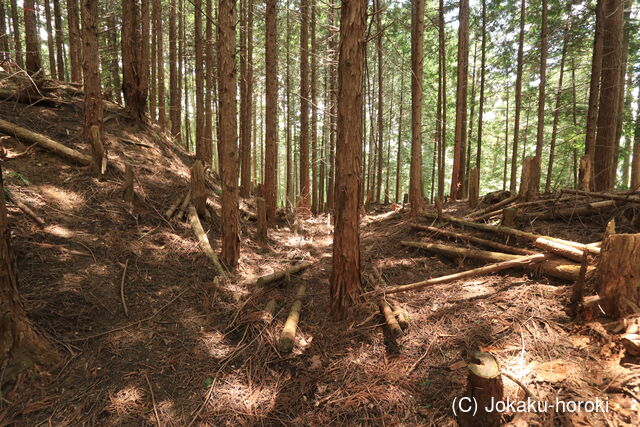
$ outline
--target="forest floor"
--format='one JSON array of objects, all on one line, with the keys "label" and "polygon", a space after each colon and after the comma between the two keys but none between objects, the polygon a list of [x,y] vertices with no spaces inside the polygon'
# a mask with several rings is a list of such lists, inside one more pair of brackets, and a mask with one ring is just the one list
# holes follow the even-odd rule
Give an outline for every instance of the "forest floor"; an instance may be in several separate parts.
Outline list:
[{"label": "forest floor", "polygon": [[[388,333],[375,301],[364,301],[344,320],[335,321],[327,314],[332,236],[329,216],[323,215],[304,221],[296,232],[282,217],[266,243],[257,242],[255,223],[243,216],[240,266],[230,281],[214,286],[214,267],[200,249],[187,221],[168,221],[161,215],[188,187],[189,167],[193,158],[161,135],[155,127],[138,129],[115,104],[109,104],[105,129],[110,166],[105,178],[99,179],[39,148],[28,155],[3,162],[5,186],[44,217],[46,225],[40,229],[12,204],[8,205],[24,306],[35,326],[53,342],[63,362],[22,378],[0,396],[0,425],[156,425],[158,418],[162,425],[456,425],[451,406],[453,399],[463,395],[466,385],[465,357],[480,347],[497,355],[504,369],[524,381],[540,399],[589,400],[609,398],[608,414],[565,413],[511,414],[506,419],[513,425],[637,425],[640,415],[639,360],[627,357],[618,339],[599,322],[575,324],[565,312],[572,284],[514,270],[395,295],[389,300],[409,312],[410,324],[405,334],[396,340]],[[362,256],[365,288],[371,291],[375,267],[389,285],[403,284],[460,271],[478,263],[452,260],[401,246],[400,240],[436,240],[434,236],[411,229],[411,223],[428,221],[411,217],[398,205],[371,207],[362,221]],[[82,103],[75,97],[57,109],[0,101],[0,117],[87,153],[87,146],[81,141]],[[534,231],[588,243],[600,239],[605,219],[593,218],[588,222],[536,222]],[[300,283],[308,285],[294,350],[289,354],[278,353],[275,343]],[[308,270],[279,285],[257,287],[256,279],[300,260],[314,261]],[[124,159],[134,165],[136,198],[132,214],[121,198]],[[259,311],[275,296],[279,308],[273,322],[265,322]],[[220,247],[220,223],[204,223],[214,250]],[[27,146],[12,137],[2,142],[10,154],[23,151]],[[505,378],[506,396],[521,400],[523,390]],[[623,390],[610,391],[613,383],[631,375]],[[464,211],[464,203],[451,203],[446,210]],[[124,311],[120,289],[125,270],[123,290],[129,316]],[[251,201],[242,201],[245,210],[252,210]]]}]

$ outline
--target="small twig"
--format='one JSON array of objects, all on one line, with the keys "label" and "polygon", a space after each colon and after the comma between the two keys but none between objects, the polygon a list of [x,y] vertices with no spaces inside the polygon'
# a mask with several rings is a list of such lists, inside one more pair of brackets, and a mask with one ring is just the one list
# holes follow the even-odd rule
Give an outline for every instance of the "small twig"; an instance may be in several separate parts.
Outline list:
[{"label": "small twig", "polygon": [[160,421],[159,415],[157,409],[153,388],[146,374],[144,374],[144,376],[149,388],[152,400],[153,408],[156,420],[159,427],[162,425]]},{"label": "small twig", "polygon": [[127,259],[125,263],[124,269],[122,275],[120,286],[120,296],[124,311],[126,317],[128,317],[128,310],[125,298],[125,294],[124,289],[126,274],[129,261],[129,259]]},{"label": "small twig", "polygon": [[412,374],[415,370],[419,365],[429,354],[433,345],[433,342],[439,337],[437,336],[436,336],[433,341],[431,341],[427,347],[427,348],[423,354],[412,366],[408,371],[407,374]]},{"label": "small twig", "polygon": [[521,381],[511,374],[507,372],[501,372],[502,375],[508,378],[515,383],[521,387],[525,392],[528,397],[535,400],[538,400],[537,396],[523,383]]}]

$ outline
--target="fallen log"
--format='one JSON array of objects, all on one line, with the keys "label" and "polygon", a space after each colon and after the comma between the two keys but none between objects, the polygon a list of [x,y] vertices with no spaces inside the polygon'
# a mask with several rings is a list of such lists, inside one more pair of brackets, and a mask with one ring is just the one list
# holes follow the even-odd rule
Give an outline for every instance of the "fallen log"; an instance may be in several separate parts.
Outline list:
[{"label": "fallen log", "polygon": [[272,298],[272,299],[268,301],[263,310],[263,320],[267,322],[267,323],[271,323],[276,313],[277,306],[277,302],[275,298]]},{"label": "fallen log", "polygon": [[[498,226],[473,222],[446,215],[445,215],[440,218],[450,222],[484,231],[509,235],[531,241],[533,242],[539,238],[544,238],[571,246],[581,250],[586,250],[594,254],[600,254],[600,248],[589,244],[584,244],[577,242],[560,239],[548,236],[539,235],[534,233],[527,232],[513,228],[502,226]],[[423,216],[432,219],[436,219],[436,215],[433,213],[424,213]]]},{"label": "fallen log", "polygon": [[181,220],[190,203],[191,199],[191,190],[189,189],[178,210],[175,217],[178,221],[182,221]]},{"label": "fallen log", "polygon": [[546,238],[538,238],[532,243],[537,247],[545,251],[561,256],[570,260],[578,262],[582,262],[583,254],[585,251],[576,248],[556,241],[550,240]]},{"label": "fallen log", "polygon": [[[448,245],[417,242],[402,241],[401,244],[405,246],[420,248],[432,252],[452,257],[472,258],[492,262],[497,262],[514,260],[522,257],[515,255],[474,249],[462,248]],[[574,281],[579,277],[580,265],[557,257],[545,257],[543,261],[536,265],[529,263],[522,264],[523,267],[533,271],[539,271],[550,276],[569,281]],[[530,256],[535,258],[535,255]],[[595,267],[588,267],[592,269]],[[515,264],[516,266],[521,264]]]},{"label": "fallen log", "polygon": [[[553,258],[548,254],[536,254],[528,256],[516,256],[512,259],[453,274],[404,285],[400,285],[389,288],[374,291],[374,293],[379,293],[390,294],[415,290],[421,289],[425,287],[447,283],[462,279],[489,274],[510,268],[532,266],[543,261]],[[503,255],[512,256],[507,254]]]},{"label": "fallen log", "polygon": [[[556,205],[557,203],[564,202],[570,200],[576,200],[582,197],[570,196],[566,196],[554,200],[550,199],[542,199],[526,202],[520,202],[511,204],[509,208],[519,209],[525,207],[533,206],[543,204],[549,204]],[[491,217],[499,215],[503,213],[503,209],[497,209],[484,214],[478,215],[472,215],[465,217],[472,221],[477,221],[491,218]]]},{"label": "fallen log", "polygon": [[216,270],[220,276],[227,277],[227,274],[210,244],[207,236],[203,229],[194,206],[190,205],[188,211],[191,225],[198,240],[200,247],[211,260],[213,263]]},{"label": "fallen log", "polygon": [[602,193],[579,190],[567,189],[562,189],[561,192],[563,193],[574,194],[592,197],[596,197],[600,198],[630,202],[640,203],[640,197],[629,194],[627,195],[611,193]]},{"label": "fallen log", "polygon": [[529,255],[537,253],[531,250],[515,247],[490,240],[484,239],[478,237],[455,232],[434,227],[417,224],[412,224],[412,227],[421,230],[429,231],[446,236],[460,239],[498,250],[503,252],[524,255]]},{"label": "fallen log", "polygon": [[614,207],[616,202],[613,200],[604,200],[606,201],[593,202],[583,206],[555,209],[551,209],[544,212],[533,212],[519,215],[519,218],[522,218],[530,220],[535,219],[549,219],[561,217],[586,216],[599,214],[602,210]]},{"label": "fallen log", "polygon": [[513,202],[518,199],[518,195],[513,195],[497,203],[491,205],[485,208],[475,211],[468,215],[469,218],[478,216],[505,206]]},{"label": "fallen log", "polygon": [[37,144],[41,147],[49,151],[53,152],[74,162],[87,166],[91,164],[91,157],[66,146],[53,140],[46,136],[26,129],[4,120],[0,119],[0,132],[1,132],[32,144]]},{"label": "fallen log", "polygon": [[298,288],[296,295],[296,299],[292,305],[289,315],[286,321],[277,344],[278,350],[284,353],[288,353],[293,349],[295,336],[302,306],[302,299],[305,293],[306,287],[303,283]]},{"label": "fallen log", "polygon": [[378,303],[380,311],[384,317],[389,330],[394,337],[402,336],[403,332],[389,304],[385,301],[384,297],[381,297]]},{"label": "fallen log", "polygon": [[165,212],[165,214],[164,214],[167,219],[171,219],[174,213],[182,202],[186,196],[186,193],[185,195],[181,195],[175,199],[175,200]]},{"label": "fallen log", "polygon": [[284,279],[288,281],[291,275],[301,272],[313,264],[310,262],[302,262],[284,270],[280,270],[265,276],[259,277],[256,283],[258,286],[262,286]]}]

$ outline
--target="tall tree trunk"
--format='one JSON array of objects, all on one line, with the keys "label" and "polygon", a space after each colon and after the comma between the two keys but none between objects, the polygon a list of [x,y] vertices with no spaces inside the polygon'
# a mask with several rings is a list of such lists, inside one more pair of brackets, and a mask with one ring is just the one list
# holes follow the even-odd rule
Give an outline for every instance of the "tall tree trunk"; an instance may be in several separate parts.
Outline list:
[{"label": "tall tree trunk", "polygon": [[[508,164],[509,142],[509,89],[508,85],[505,85],[506,101],[505,126],[505,135],[504,156],[503,179],[503,191],[505,191],[507,187],[507,178]],[[509,73],[507,69],[506,78],[506,82],[510,81],[509,80]]]},{"label": "tall tree trunk", "polygon": [[337,118],[337,67],[338,31],[335,26],[336,21],[333,2],[329,5],[330,39],[329,44],[330,52],[329,57],[330,109],[330,133],[329,160],[328,179],[327,202],[327,211],[333,213],[335,193],[335,146],[337,134],[336,122]]},{"label": "tall tree trunk", "polygon": [[205,44],[206,48],[205,63],[205,108],[204,113],[205,117],[204,132],[205,143],[208,148],[209,156],[209,160],[204,167],[211,167],[213,163],[214,152],[213,145],[213,92],[214,82],[213,33],[213,0],[206,0],[206,17]]},{"label": "tall tree trunk", "polygon": [[[45,12],[45,18],[46,22],[45,25],[47,33],[48,58],[51,78],[56,78],[58,74],[56,66],[56,60],[54,44],[54,36],[53,27],[51,21],[51,9],[49,0],[44,0]],[[4,36],[4,33],[1,34]]]},{"label": "tall tree trunk", "polygon": [[309,74],[308,70],[309,66],[308,60],[309,28],[309,7],[308,0],[300,0],[300,12],[301,16],[300,29],[300,150],[300,159],[299,163],[300,171],[300,200],[298,203],[299,213],[303,215],[308,215],[310,206],[309,165]]},{"label": "tall tree trunk", "polygon": [[[60,4],[60,0],[53,0],[54,15],[55,27],[55,36],[56,54],[57,62],[58,80],[65,80],[65,73],[64,50],[63,46],[64,40],[64,36],[62,24],[62,18]],[[120,91],[119,86],[116,90]]]},{"label": "tall tree trunk", "polygon": [[157,23],[156,16],[156,0],[149,0],[153,3],[149,6],[152,8],[150,22],[150,50],[149,67],[150,71],[149,104],[149,120],[153,123],[157,123],[157,90],[158,86],[157,71],[157,31],[156,27]]},{"label": "tall tree trunk", "polygon": [[553,120],[551,140],[549,150],[549,159],[545,187],[545,192],[551,192],[551,184],[553,176],[553,169],[555,153],[555,149],[558,131],[559,116],[562,98],[564,70],[567,48],[568,40],[570,32],[570,19],[565,28],[562,47],[560,65],[560,71],[558,81],[558,86],[556,94],[555,105],[553,113]]},{"label": "tall tree trunk", "polygon": [[336,164],[335,225],[333,249],[333,263],[331,277],[331,307],[334,315],[341,317],[349,306],[356,302],[361,292],[360,261],[359,217],[360,203],[358,196],[360,176],[360,156],[362,140],[362,111],[363,105],[362,88],[365,42],[365,22],[367,5],[365,0],[343,0],[340,27],[341,37],[339,63],[338,126],[336,150]]},{"label": "tall tree trunk", "polygon": [[176,0],[170,0],[169,11],[169,70],[170,90],[169,112],[171,127],[171,135],[179,145],[181,142],[181,106],[180,79],[178,71],[178,63],[177,41],[178,37],[176,25]]},{"label": "tall tree trunk", "polygon": [[402,132],[403,112],[404,76],[404,60],[400,70],[401,77],[400,88],[400,102],[398,120],[398,128],[397,149],[396,162],[395,201],[396,203],[400,203],[402,195],[401,196],[402,177],[401,173],[402,167]]},{"label": "tall tree trunk", "polygon": [[412,3],[411,48],[412,74],[411,85],[412,109],[412,125],[411,130],[412,136],[409,193],[409,200],[411,204],[411,211],[412,215],[419,215],[422,211],[424,202],[423,197],[422,152],[422,139],[421,135],[422,127],[423,70],[424,56],[424,0],[416,0]]},{"label": "tall tree trunk", "polygon": [[275,221],[277,198],[277,183],[276,179],[277,165],[277,117],[278,101],[277,78],[277,0],[267,0],[266,9],[266,18],[265,57],[266,79],[266,108],[265,170],[264,189],[263,187],[266,207],[267,222],[271,224]]},{"label": "tall tree trunk", "polygon": [[625,113],[625,96],[626,76],[628,56],[629,38],[629,25],[627,23],[630,19],[632,4],[632,0],[623,0],[623,7],[624,11],[623,18],[623,30],[622,57],[620,71],[620,79],[618,99],[618,106],[616,129],[614,141],[614,150],[612,162],[612,166],[610,169],[611,176],[610,178],[612,187],[616,185],[616,176],[619,157],[621,139],[623,131],[623,125]]},{"label": "tall tree trunk", "polygon": [[[59,356],[49,345],[33,328],[21,303],[18,291],[16,258],[12,249],[4,196],[0,200],[0,337],[0,363],[3,375],[0,379],[0,388],[14,382],[25,369],[30,369],[34,364],[47,363],[53,363],[59,360]],[[2,170],[0,165],[0,194],[5,194],[2,178]]]},{"label": "tall tree trunk", "polygon": [[377,60],[378,58],[377,69],[378,96],[377,105],[377,130],[378,148],[376,193],[375,195],[376,203],[380,203],[381,199],[383,160],[383,154],[384,150],[383,145],[384,138],[383,109],[383,42],[384,30],[382,26],[382,4],[381,0],[375,0],[376,18],[376,27],[377,35],[376,40]]},{"label": "tall tree trunk", "polygon": [[[154,0],[154,11],[157,9],[155,20],[156,26],[156,41],[157,45],[156,50],[156,57],[157,63],[156,67],[157,71],[157,95],[158,117],[158,124],[160,129],[164,130],[166,126],[165,101],[164,67],[163,30],[163,14],[161,2],[160,0]],[[210,165],[210,161],[209,163],[204,163],[205,166]]]},{"label": "tall tree trunk", "polygon": [[476,158],[476,167],[481,178],[481,159],[482,149],[483,127],[484,97],[485,83],[486,53],[486,0],[482,0],[482,30],[481,53],[480,80],[479,108],[478,117],[477,145]]},{"label": "tall tree trunk", "polygon": [[202,0],[194,0],[194,30],[195,34],[194,39],[195,43],[194,47],[195,53],[195,114],[196,112],[195,124],[196,158],[200,159],[204,165],[211,165],[211,150],[207,148],[207,139],[205,133],[205,110],[204,87],[204,59],[205,45],[203,41],[202,14],[203,16]]},{"label": "tall tree trunk", "polygon": [[316,0],[311,0],[311,36],[311,83],[310,81],[311,89],[311,163],[312,181],[311,208],[314,215],[319,213],[318,205],[319,194],[318,175],[318,152],[317,141],[318,137],[317,126],[317,71],[317,51],[316,28]]},{"label": "tall tree trunk", "polygon": [[13,30],[14,48],[14,57],[16,63],[20,68],[24,68],[24,53],[22,48],[21,35],[19,23],[19,17],[17,5],[17,0],[10,0],[11,8],[11,17]]},{"label": "tall tree trunk", "polygon": [[439,0],[439,23],[438,27],[439,35],[439,76],[442,82],[439,84],[441,95],[441,123],[440,152],[440,157],[438,183],[438,197],[442,202],[444,198],[445,172],[446,144],[447,136],[447,90],[446,67],[446,39],[444,13],[444,0]]},{"label": "tall tree trunk", "polygon": [[25,63],[26,67],[26,71],[30,74],[34,74],[42,68],[40,54],[40,42],[37,27],[37,19],[35,5],[35,0],[24,0],[24,21],[25,35],[26,55],[26,59]]},{"label": "tall tree trunk", "polygon": [[220,168],[222,184],[222,206],[221,210],[222,222],[222,248],[221,259],[231,270],[236,267],[239,259],[240,243],[239,211],[238,204],[238,158],[236,145],[237,133],[236,94],[237,87],[236,80],[235,57],[236,47],[235,36],[235,0],[218,0],[218,18],[217,36],[219,92],[219,101],[220,121],[218,129],[218,140],[220,156]]},{"label": "tall tree trunk", "polygon": [[252,105],[253,97],[249,90],[252,83],[249,73],[249,54],[250,44],[252,50],[252,41],[249,35],[249,28],[253,26],[252,10],[253,0],[244,0],[245,6],[241,12],[240,23],[241,21],[240,38],[241,47],[240,58],[240,103],[240,114],[241,118],[240,129],[241,177],[240,195],[243,197],[248,197],[251,189],[251,155]]},{"label": "tall tree trunk", "polygon": [[3,0],[0,4],[0,60],[4,61],[9,59],[10,56],[9,51],[8,34],[6,26],[7,18],[5,8],[5,4]]},{"label": "tall tree trunk", "polygon": [[[78,8],[78,0],[66,0],[67,8],[67,17],[69,44],[69,53],[71,73],[71,81],[76,82],[82,82],[82,57]],[[123,0],[123,36],[124,34],[124,22],[125,18],[124,3],[127,2],[134,2],[134,0]],[[133,39],[128,42],[132,43]]]},{"label": "tall tree trunk", "polygon": [[[140,122],[145,121],[145,116],[147,89],[144,85],[141,73],[141,56],[143,49],[141,49],[142,40],[140,28],[140,22],[141,18],[140,13],[136,0],[122,0],[122,35],[121,39],[122,47],[123,77],[123,91],[126,109],[129,115]],[[73,60],[72,62],[72,76],[73,74]],[[67,0],[71,2],[75,0]]]},{"label": "tall tree trunk", "polygon": [[286,120],[286,210],[290,210],[295,198],[294,193],[294,184],[295,180],[294,171],[292,160],[292,122],[291,83],[291,75],[290,64],[291,58],[290,53],[291,33],[290,10],[290,1],[287,0],[286,17],[286,61],[285,65],[286,73],[286,109],[287,113]]},{"label": "tall tree trunk", "polygon": [[452,200],[457,200],[459,195],[463,193],[464,188],[466,143],[467,94],[468,84],[469,22],[469,4],[468,0],[460,0],[459,9],[459,20],[457,64],[456,101],[456,113],[454,154],[450,195]]},{"label": "tall tree trunk", "polygon": [[547,19],[547,0],[542,0],[541,15],[540,52],[539,91],[538,97],[537,124],[535,160],[533,164],[533,170],[530,177],[531,181],[531,186],[533,198],[538,194],[540,185],[542,157],[542,153],[544,142],[545,95],[546,85],[547,52],[548,48]]},{"label": "tall tree trunk", "polygon": [[604,1],[598,0],[595,9],[596,14],[594,38],[592,53],[592,57],[590,85],[586,126],[585,145],[585,157],[590,163],[590,167],[581,173],[590,172],[590,176],[583,177],[582,180],[588,184],[584,190],[591,190],[593,187],[593,166],[595,162],[595,152],[599,102],[600,94],[600,81],[602,70],[603,50],[604,22],[605,18],[604,13]]},{"label": "tall tree trunk", "polygon": [[515,109],[514,130],[512,155],[511,170],[510,189],[511,193],[515,194],[517,185],[518,144],[519,138],[521,105],[522,79],[524,56],[525,12],[525,6],[526,0],[521,0],[520,15],[520,29],[518,45],[518,49],[516,79],[515,102]]},{"label": "tall tree trunk", "polygon": [[98,0],[81,0],[83,54],[84,100],[85,105],[84,112],[84,126],[83,137],[85,141],[90,141],[92,148],[92,160],[91,167],[93,175],[101,175],[104,171],[106,156],[104,150],[102,130],[103,125],[103,108],[101,86],[99,70],[98,29]]},{"label": "tall tree trunk", "polygon": [[[114,94],[116,102],[122,103],[122,92],[120,76],[119,61],[119,53],[117,36],[118,31],[115,14],[110,14],[107,19],[108,30],[107,39],[110,55],[110,60],[109,67]],[[64,66],[61,70],[63,76],[64,76]],[[62,62],[58,63],[62,65]],[[63,79],[64,77],[58,77]]]},{"label": "tall tree trunk", "polygon": [[476,85],[477,63],[477,41],[474,45],[473,64],[472,68],[471,91],[471,104],[469,110],[469,118],[468,135],[466,141],[466,162],[464,166],[466,172],[464,176],[462,198],[467,198],[469,189],[469,172],[471,168],[471,151],[474,126],[475,103]]},{"label": "tall tree trunk", "polygon": [[621,71],[623,56],[623,31],[624,13],[622,0],[611,0],[605,3],[603,13],[605,20],[603,27],[603,63],[608,65],[602,68],[601,77],[599,109],[595,150],[595,161],[593,166],[594,176],[594,191],[607,191],[613,187],[613,183],[611,170],[614,166],[615,139],[619,113],[617,108],[621,82]]}]

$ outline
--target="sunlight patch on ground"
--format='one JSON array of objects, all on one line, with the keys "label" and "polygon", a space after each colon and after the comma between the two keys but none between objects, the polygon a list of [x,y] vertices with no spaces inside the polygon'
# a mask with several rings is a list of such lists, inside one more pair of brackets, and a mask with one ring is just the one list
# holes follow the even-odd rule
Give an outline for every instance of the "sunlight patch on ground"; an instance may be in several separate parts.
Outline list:
[{"label": "sunlight patch on ground", "polygon": [[57,237],[66,238],[64,239],[76,237],[76,233],[61,225],[55,224],[49,224],[45,226],[44,231],[45,231]]},{"label": "sunlight patch on ground", "polygon": [[118,391],[110,396],[109,397],[110,402],[106,409],[113,414],[123,418],[141,410],[145,393],[141,388],[133,385],[132,385]]},{"label": "sunlight patch on ground", "polygon": [[75,192],[59,187],[51,185],[42,185],[38,187],[38,191],[45,197],[48,205],[53,205],[54,208],[61,210],[66,213],[72,213],[78,210],[81,206],[85,204],[85,198],[81,195]]},{"label": "sunlight patch on ground", "polygon": [[230,412],[245,416],[250,415],[259,416],[262,414],[266,414],[274,408],[278,394],[278,389],[277,384],[257,384],[249,381],[248,385],[239,378],[235,376],[226,379],[224,384],[216,388],[215,393],[216,398],[211,400],[209,405],[212,412]]},{"label": "sunlight patch on ground", "polygon": [[[233,351],[235,347],[225,343],[225,335],[217,331],[200,331],[200,342],[201,346],[209,356],[218,359],[224,358],[230,355]],[[198,352],[198,348],[194,351]]]}]

